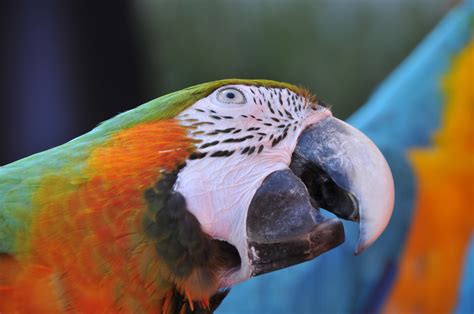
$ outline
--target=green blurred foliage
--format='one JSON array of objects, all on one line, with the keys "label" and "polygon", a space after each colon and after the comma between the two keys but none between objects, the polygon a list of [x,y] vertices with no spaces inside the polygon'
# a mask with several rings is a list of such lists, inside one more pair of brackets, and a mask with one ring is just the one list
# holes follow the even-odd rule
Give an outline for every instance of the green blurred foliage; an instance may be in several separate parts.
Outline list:
[{"label": "green blurred foliage", "polygon": [[135,4],[138,32],[141,36],[144,69],[148,79],[150,95],[159,95],[202,82],[225,78],[263,78],[284,81],[308,87],[326,102],[332,105],[333,111],[338,117],[345,118],[364,102],[379,82],[389,74],[457,1],[441,0],[352,0],[271,0],[242,0],[238,1],[216,0],[137,0]]}]

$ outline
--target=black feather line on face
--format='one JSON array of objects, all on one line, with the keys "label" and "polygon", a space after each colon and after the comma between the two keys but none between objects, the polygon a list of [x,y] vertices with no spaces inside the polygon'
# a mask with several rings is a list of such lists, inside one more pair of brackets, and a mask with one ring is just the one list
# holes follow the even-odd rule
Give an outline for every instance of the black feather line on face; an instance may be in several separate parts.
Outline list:
[{"label": "black feather line on face", "polygon": [[284,108],[285,113],[288,117],[289,119],[294,120],[294,119],[291,113],[285,109]]},{"label": "black feather line on face", "polygon": [[233,150],[224,150],[220,151],[216,151],[211,154],[210,157],[228,157],[232,155],[235,151]]},{"label": "black feather line on face", "polygon": [[226,139],[221,142],[225,143],[235,143],[242,142],[246,140],[254,138],[254,136],[252,135],[247,135],[247,136],[240,138],[232,138]]},{"label": "black feather line on face", "polygon": [[248,152],[248,156],[249,155],[253,154],[256,148],[254,147],[256,146],[252,146]]},{"label": "black feather line on face", "polygon": [[207,134],[208,135],[216,135],[220,133],[229,133],[236,129],[232,127],[233,128],[221,129],[217,129]]},{"label": "black feather line on face", "polygon": [[191,160],[200,159],[204,158],[205,156],[206,158],[207,152],[193,152],[188,158]]},{"label": "black feather line on face", "polygon": [[275,112],[272,107],[270,101],[267,101],[267,105],[269,109],[272,114],[275,114]]},{"label": "black feather line on face", "polygon": [[212,141],[214,142],[206,143],[205,143],[200,146],[200,149],[202,149],[217,145],[218,143],[219,145],[219,141]]}]

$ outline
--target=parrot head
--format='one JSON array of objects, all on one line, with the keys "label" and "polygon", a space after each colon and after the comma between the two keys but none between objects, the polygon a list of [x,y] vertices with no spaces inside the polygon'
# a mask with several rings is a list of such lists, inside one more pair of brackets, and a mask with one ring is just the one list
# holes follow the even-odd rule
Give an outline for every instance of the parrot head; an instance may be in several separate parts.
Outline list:
[{"label": "parrot head", "polygon": [[[223,263],[217,274],[219,288],[227,287],[255,276],[312,259],[344,242],[344,232],[341,220],[323,215],[323,210],[328,211],[340,218],[360,223],[360,238],[354,253],[359,254],[377,239],[389,222],[394,203],[394,188],[391,172],[382,154],[366,136],[346,123],[332,116],[330,109],[305,89],[284,83],[269,81],[225,80],[206,84],[206,91],[175,117],[188,129],[188,134],[195,142],[195,149],[178,173],[173,189],[183,197],[187,209],[197,220],[203,233],[220,243],[219,248]],[[189,91],[196,94],[196,88]]]}]

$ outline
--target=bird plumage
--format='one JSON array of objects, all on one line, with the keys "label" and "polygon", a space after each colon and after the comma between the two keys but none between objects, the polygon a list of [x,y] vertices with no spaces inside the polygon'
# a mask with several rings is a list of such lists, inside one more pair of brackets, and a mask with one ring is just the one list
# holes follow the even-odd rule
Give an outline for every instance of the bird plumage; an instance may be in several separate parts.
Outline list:
[{"label": "bird plumage", "polygon": [[[40,309],[49,312],[73,309],[81,312],[100,311],[125,311],[154,312],[158,309],[165,311],[176,311],[176,297],[190,300],[180,305],[180,309],[195,307],[193,300],[198,300],[195,306],[209,307],[209,298],[218,291],[210,270],[199,263],[200,259],[212,258],[215,245],[201,232],[199,224],[184,214],[177,220],[175,211],[168,213],[164,210],[169,202],[177,202],[170,193],[176,178],[176,172],[194,151],[196,140],[189,137],[187,128],[173,118],[183,110],[221,86],[229,84],[254,84],[258,86],[286,88],[302,94],[304,90],[285,83],[260,80],[224,80],[195,86],[159,98],[105,122],[90,132],[63,145],[0,168],[0,301],[0,311],[18,310],[27,312]],[[167,254],[180,261],[188,260],[188,269],[173,266],[167,259]],[[181,240],[181,247],[168,244]]]}]

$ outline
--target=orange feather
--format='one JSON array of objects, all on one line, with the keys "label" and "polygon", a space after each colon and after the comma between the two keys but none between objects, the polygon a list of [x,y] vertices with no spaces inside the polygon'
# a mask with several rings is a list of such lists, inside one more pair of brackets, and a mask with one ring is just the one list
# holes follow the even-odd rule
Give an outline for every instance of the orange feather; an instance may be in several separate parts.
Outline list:
[{"label": "orange feather", "polygon": [[171,172],[184,162],[193,149],[192,140],[187,137],[187,131],[174,120],[164,120],[143,124],[118,132],[105,144],[92,150],[86,165],[78,177],[69,177],[67,169],[62,173],[51,174],[43,179],[40,188],[34,196],[34,204],[39,208],[33,218],[30,240],[16,262],[7,257],[0,259],[0,273],[13,271],[16,275],[0,280],[0,312],[35,312],[39,311],[52,312],[73,309],[79,312],[155,312],[160,309],[166,294],[173,284],[166,269],[160,264],[152,240],[145,235],[143,229],[143,219],[149,215],[143,193],[158,181],[162,171]]}]

